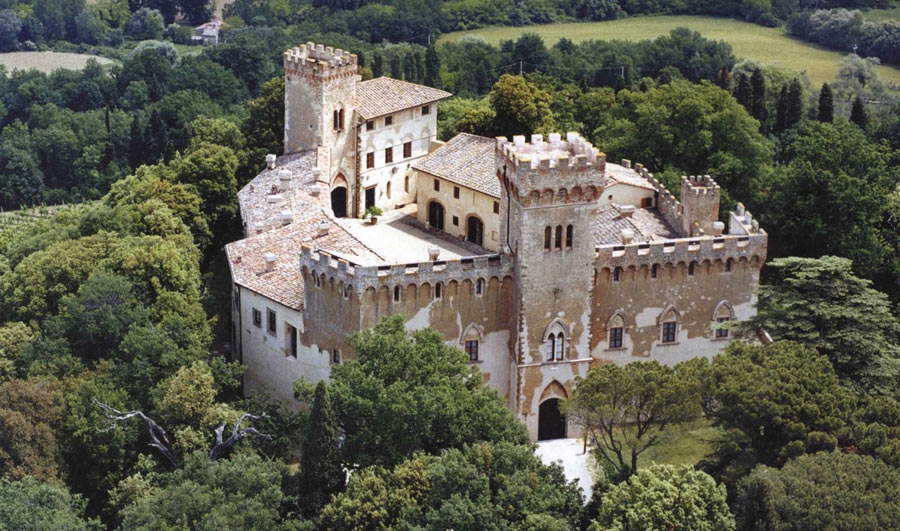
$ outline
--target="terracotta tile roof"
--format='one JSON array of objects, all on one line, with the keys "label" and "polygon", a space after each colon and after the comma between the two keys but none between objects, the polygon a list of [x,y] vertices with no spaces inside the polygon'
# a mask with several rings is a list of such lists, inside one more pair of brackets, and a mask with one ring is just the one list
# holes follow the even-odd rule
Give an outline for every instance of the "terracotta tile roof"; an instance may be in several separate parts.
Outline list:
[{"label": "terracotta tile roof", "polygon": [[609,185],[616,183],[626,184],[655,191],[655,187],[633,169],[610,163],[606,163],[606,174],[610,181]]},{"label": "terracotta tile roof", "polygon": [[[352,259],[356,263],[369,264],[381,262],[381,258],[343,228],[332,218],[321,211],[311,211],[306,218],[294,223],[231,243],[226,246],[226,253],[233,281],[239,285],[293,309],[302,310],[304,301],[304,284],[299,265],[299,255],[302,244],[335,252]],[[266,272],[265,255],[270,253],[276,256],[275,268],[270,272]],[[319,223],[326,223],[329,228],[327,234],[319,235]]]},{"label": "terracotta tile roof", "polygon": [[385,77],[357,83],[354,99],[354,105],[358,113],[366,120],[376,117],[427,104],[450,97],[452,94],[438,89]]},{"label": "terracotta tile roof", "polygon": [[430,154],[422,158],[414,164],[413,168],[464,186],[497,198],[501,195],[500,183],[495,174],[495,166],[494,153],[496,141],[493,139],[465,133],[461,133]]},{"label": "terracotta tile roof", "polygon": [[594,237],[596,245],[611,245],[622,244],[621,231],[627,229],[634,231],[634,242],[647,242],[678,238],[679,234],[665,221],[655,208],[651,209],[635,208],[633,214],[629,217],[621,216],[618,209],[612,205],[605,205],[596,212],[594,223]]}]

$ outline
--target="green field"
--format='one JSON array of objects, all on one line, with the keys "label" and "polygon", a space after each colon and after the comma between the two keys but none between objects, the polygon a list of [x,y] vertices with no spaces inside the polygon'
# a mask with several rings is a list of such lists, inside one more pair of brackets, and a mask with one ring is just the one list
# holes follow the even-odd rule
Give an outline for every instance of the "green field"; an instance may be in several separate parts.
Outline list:
[{"label": "green field", "polygon": [[869,22],[870,21],[900,21],[900,7],[897,8],[865,11],[863,15],[865,21]]},{"label": "green field", "polygon": [[[466,35],[476,35],[493,44],[497,44],[502,40],[514,39],[526,32],[535,32],[542,36],[548,46],[565,37],[577,42],[585,40],[617,40],[636,41],[655,38],[667,34],[677,27],[686,27],[699,32],[709,39],[723,40],[731,44],[737,57],[750,59],[798,72],[806,72],[814,86],[834,79],[843,54],[795,39],[786,36],[781,28],[770,28],[731,19],[696,16],[661,16],[657,17],[635,17],[603,22],[554,24],[519,27],[495,27],[445,34],[440,41],[452,41]],[[878,72],[884,80],[900,84],[900,69],[881,65]]]},{"label": "green field", "polygon": [[73,53],[49,52],[12,52],[0,54],[0,65],[6,66],[7,71],[35,69],[42,72],[48,73],[58,69],[81,70],[86,64],[89,59],[95,59],[102,65],[113,64],[112,60],[98,56]]}]

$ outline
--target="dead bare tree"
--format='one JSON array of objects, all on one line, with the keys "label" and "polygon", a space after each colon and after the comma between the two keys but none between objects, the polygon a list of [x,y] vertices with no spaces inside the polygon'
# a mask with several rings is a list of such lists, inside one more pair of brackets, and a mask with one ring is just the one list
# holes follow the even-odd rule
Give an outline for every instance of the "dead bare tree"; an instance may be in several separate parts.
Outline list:
[{"label": "dead bare tree", "polygon": [[[146,425],[150,440],[148,445],[158,449],[174,467],[178,467],[178,460],[172,449],[165,430],[152,419],[141,411],[137,410],[123,412],[95,399],[93,401],[103,412],[108,425],[100,431],[107,431],[115,429],[122,422],[134,418],[140,418]],[[224,452],[248,436],[271,439],[271,435],[260,432],[253,427],[241,429],[241,426],[245,420],[257,420],[265,418],[265,415],[255,415],[244,412],[235,424],[231,434],[228,438],[223,440],[223,433],[227,424],[223,423],[215,429],[216,442],[209,453],[208,459],[213,462],[220,458]]]}]

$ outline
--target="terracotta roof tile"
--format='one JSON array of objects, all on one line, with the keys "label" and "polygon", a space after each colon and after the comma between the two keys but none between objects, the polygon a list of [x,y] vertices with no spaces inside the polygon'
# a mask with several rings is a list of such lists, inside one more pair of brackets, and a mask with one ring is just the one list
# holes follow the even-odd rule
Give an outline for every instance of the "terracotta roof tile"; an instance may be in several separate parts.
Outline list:
[{"label": "terracotta roof tile", "polygon": [[465,133],[461,133],[433,152],[414,163],[413,168],[467,187],[499,199],[501,192],[500,183],[495,174],[495,166],[494,153],[496,141],[493,139]]},{"label": "terracotta roof tile", "polygon": [[606,205],[598,209],[594,222],[594,237],[596,245],[611,245],[622,244],[621,231],[627,229],[634,231],[634,242],[648,242],[674,238],[678,238],[679,234],[665,221],[656,209],[635,208],[633,214],[629,217],[621,216],[618,209],[612,205]]},{"label": "terracotta roof tile", "polygon": [[655,187],[647,180],[640,175],[636,170],[615,164],[606,163],[606,176],[612,181],[619,183],[626,184],[655,191]]},{"label": "terracotta roof tile", "polygon": [[356,84],[354,100],[354,105],[358,113],[366,120],[376,117],[427,104],[450,97],[453,94],[434,88],[385,77],[381,77]]}]

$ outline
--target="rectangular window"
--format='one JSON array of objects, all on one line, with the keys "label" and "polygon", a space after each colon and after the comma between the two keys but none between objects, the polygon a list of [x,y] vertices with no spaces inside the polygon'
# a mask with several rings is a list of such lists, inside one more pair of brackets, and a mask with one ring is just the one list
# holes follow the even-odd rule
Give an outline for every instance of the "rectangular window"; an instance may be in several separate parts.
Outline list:
[{"label": "rectangular window", "polygon": [[332,351],[332,360],[331,360],[333,364],[340,364],[341,362],[341,354],[340,350],[336,349]]},{"label": "rectangular window", "polygon": [[493,213],[498,214],[499,214],[500,207],[499,202],[495,201],[493,203]]},{"label": "rectangular window", "polygon": [[438,179],[434,179],[433,183],[433,187],[434,191],[440,191],[440,182]]},{"label": "rectangular window", "polygon": [[653,205],[653,198],[647,197],[641,199],[641,208],[651,208]]},{"label": "rectangular window", "polygon": [[339,111],[334,109],[333,114],[333,129],[338,131],[339,127],[339,119],[340,121],[339,115]]},{"label": "rectangular window", "polygon": [[609,348],[621,348],[623,345],[623,328],[621,327],[610,328],[610,333]]},{"label": "rectangular window", "polygon": [[717,318],[717,323],[720,327],[716,328],[715,333],[715,338],[719,339],[729,338],[729,329],[721,327],[725,323],[729,321],[729,318]]},{"label": "rectangular window", "polygon": [[460,191],[459,187],[455,186],[454,187],[453,195],[455,199],[459,199],[460,195]]},{"label": "rectangular window", "polygon": [[385,122],[385,126],[391,126],[393,123],[393,116],[386,116],[384,120]]},{"label": "rectangular window", "polygon": [[665,322],[663,324],[662,343],[671,343],[675,342],[676,336],[677,322]]},{"label": "rectangular window", "polygon": [[478,361],[479,347],[479,340],[465,340],[465,350],[468,355],[470,361]]},{"label": "rectangular window", "polygon": [[298,354],[298,342],[297,329],[289,324],[285,323],[286,343],[286,354],[290,357],[296,359]]},{"label": "rectangular window", "polygon": [[262,318],[261,313],[258,309],[254,308],[252,310],[252,317],[253,325],[258,328],[261,328]]},{"label": "rectangular window", "polygon": [[453,216],[452,218],[452,222],[454,226],[458,226],[459,224],[459,220],[458,216]]},{"label": "rectangular window", "polygon": [[393,161],[393,147],[389,147],[385,149],[385,163],[392,163]]},{"label": "rectangular window", "polygon": [[422,115],[426,115],[430,114],[430,105],[426,105],[421,108],[422,110]]},{"label": "rectangular window", "polygon": [[277,335],[277,316],[276,312],[271,309],[267,309],[267,329],[269,333],[273,335]]},{"label": "rectangular window", "polygon": [[371,152],[366,154],[366,168],[374,168],[375,164],[374,152]]},{"label": "rectangular window", "polygon": [[372,120],[370,120],[366,122],[366,130],[369,131],[373,130],[375,127],[375,122]]},{"label": "rectangular window", "polygon": [[406,158],[410,158],[412,155],[412,142],[407,142],[403,144],[403,157]]}]

